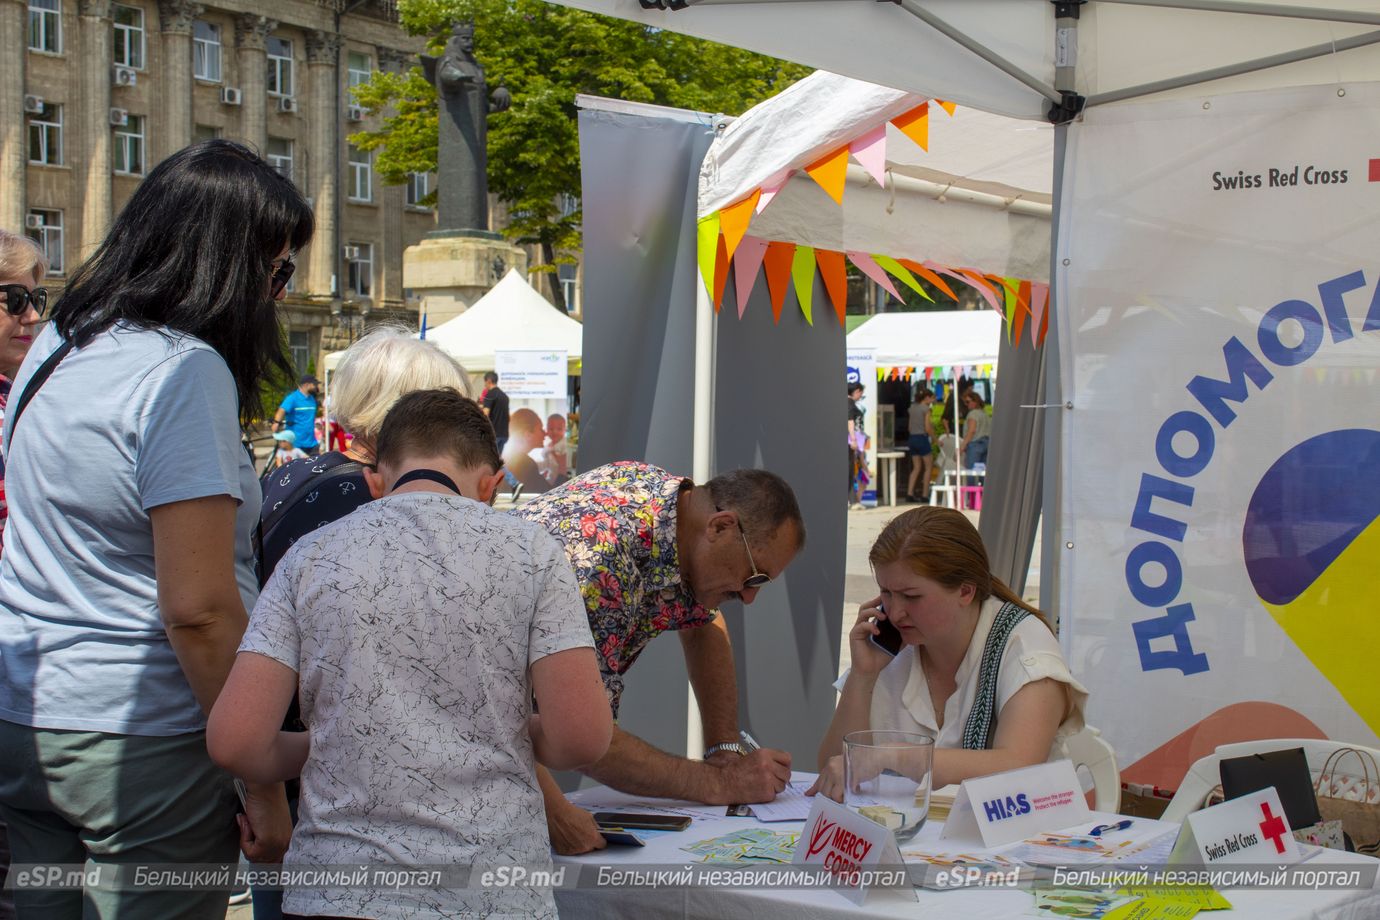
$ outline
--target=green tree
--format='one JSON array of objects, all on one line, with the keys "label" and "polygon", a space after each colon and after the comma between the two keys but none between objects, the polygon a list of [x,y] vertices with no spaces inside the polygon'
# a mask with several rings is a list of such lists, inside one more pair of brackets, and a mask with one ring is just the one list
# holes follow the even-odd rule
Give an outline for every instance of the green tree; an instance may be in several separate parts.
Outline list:
[{"label": "green tree", "polygon": [[[738,114],[808,74],[810,69],[738,49],[536,0],[400,0],[399,10],[403,26],[413,34],[427,36],[430,53],[440,54],[453,23],[468,20],[476,24],[475,55],[485,69],[489,87],[506,86],[512,95],[511,109],[488,120],[488,186],[509,208],[511,222],[505,233],[516,243],[540,246],[542,270],[553,271],[557,261],[571,261],[558,253],[580,248],[580,210],[561,207],[562,199],[579,201],[580,179],[576,95],[582,93],[725,114]],[[409,173],[434,171],[437,164],[437,94],[416,66],[404,74],[376,73],[371,81],[354,89],[356,101],[373,113],[393,109],[380,131],[355,134],[350,142],[377,152],[376,167],[387,184],[403,184]]]}]

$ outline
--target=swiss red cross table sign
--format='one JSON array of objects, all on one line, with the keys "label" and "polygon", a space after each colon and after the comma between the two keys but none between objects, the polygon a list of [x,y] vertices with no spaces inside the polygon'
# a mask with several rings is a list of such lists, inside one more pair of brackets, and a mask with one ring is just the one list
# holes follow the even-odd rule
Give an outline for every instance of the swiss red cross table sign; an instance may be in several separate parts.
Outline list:
[{"label": "swiss red cross table sign", "polygon": [[1299,862],[1302,856],[1293,837],[1276,790],[1269,788],[1187,815],[1170,857],[1170,862],[1209,865],[1233,863],[1288,864]]}]

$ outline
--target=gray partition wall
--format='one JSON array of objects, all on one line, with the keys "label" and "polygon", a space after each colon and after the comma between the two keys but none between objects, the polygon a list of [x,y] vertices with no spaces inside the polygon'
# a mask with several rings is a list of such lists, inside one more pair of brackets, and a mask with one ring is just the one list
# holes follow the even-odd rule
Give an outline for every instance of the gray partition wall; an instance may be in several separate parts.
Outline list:
[{"label": "gray partition wall", "polygon": [[[813,770],[815,750],[833,711],[841,626],[846,530],[844,338],[820,282],[815,285],[816,324],[808,327],[791,297],[779,324],[774,326],[764,278],[759,279],[745,318],[738,320],[730,284],[723,311],[715,321],[713,472],[751,465],[777,471],[794,486],[806,518],[810,541],[801,557],[747,609],[733,603],[724,610],[736,651],[742,724],[764,744],[791,751],[801,768]],[[687,475],[691,471],[696,270],[695,196],[699,166],[712,138],[710,116],[582,98],[580,118],[584,233],[584,368],[578,460],[581,471],[615,459],[641,459]],[[689,691],[680,643],[672,633],[652,641],[628,675],[619,721],[623,728],[670,752],[685,753]]]},{"label": "gray partition wall", "polygon": [[814,326],[807,325],[791,292],[778,324],[774,324],[765,278],[759,277],[742,320],[738,320],[731,284],[716,323],[714,458],[715,471],[756,466],[776,472],[792,484],[807,524],[807,546],[778,582],[765,587],[751,606],[724,605],[737,657],[741,721],[761,744],[791,751],[797,769],[815,771],[817,747],[833,715],[842,626],[847,525],[847,489],[845,337],[818,276],[813,290]]}]

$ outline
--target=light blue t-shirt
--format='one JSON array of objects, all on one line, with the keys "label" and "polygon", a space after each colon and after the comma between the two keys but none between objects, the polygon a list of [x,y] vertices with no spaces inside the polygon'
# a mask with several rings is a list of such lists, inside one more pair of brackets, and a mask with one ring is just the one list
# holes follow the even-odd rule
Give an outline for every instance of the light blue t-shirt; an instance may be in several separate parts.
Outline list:
[{"label": "light blue t-shirt", "polygon": [[0,563],[0,719],[33,727],[152,736],[180,734],[204,729],[205,720],[166,635],[157,602],[150,509],[168,503],[226,494],[240,502],[236,523],[236,579],[247,610],[258,597],[250,540],[262,503],[254,468],[240,442],[236,390],[227,365],[213,349],[194,337],[118,326],[67,355],[25,410],[14,432],[14,411],[31,375],[62,341],[51,324],[39,335],[15,381],[4,428],[9,516]]},{"label": "light blue t-shirt", "polygon": [[314,397],[303,393],[300,389],[295,389],[285,397],[280,406],[284,410],[287,427],[294,432],[296,446],[308,450],[316,446],[318,442],[315,436],[315,422],[317,411],[317,402]]}]

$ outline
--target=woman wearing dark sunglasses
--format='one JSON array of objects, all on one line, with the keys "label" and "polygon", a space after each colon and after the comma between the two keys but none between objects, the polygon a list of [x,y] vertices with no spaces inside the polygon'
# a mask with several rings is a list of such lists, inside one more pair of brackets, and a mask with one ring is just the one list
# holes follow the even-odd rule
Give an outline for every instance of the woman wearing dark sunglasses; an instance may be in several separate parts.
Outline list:
[{"label": "woman wearing dark sunglasses", "polygon": [[[12,383],[31,346],[37,324],[43,319],[47,302],[47,290],[40,286],[48,266],[40,248],[32,240],[0,229],[0,308],[0,382],[0,419],[7,406]],[[6,517],[3,460],[0,460],[0,528]],[[0,530],[0,548],[3,548],[3,532]]]},{"label": "woman wearing dark sunglasses", "polygon": [[[271,368],[287,369],[274,301],[291,254],[309,242],[314,224],[310,208],[295,187],[246,147],[218,139],[190,146],[167,158],[140,184],[97,251],[73,276],[15,383],[3,431],[11,481],[7,547],[0,560],[0,764],[0,804],[16,862],[152,862],[234,863],[237,843],[255,861],[277,861],[285,848],[290,826],[283,786],[250,786],[238,828],[232,779],[211,765],[205,746],[205,719],[228,673],[257,593],[250,541],[261,503],[257,476],[239,441],[240,425],[260,414],[259,384]],[[71,919],[94,913],[112,916],[222,917],[225,892],[116,891],[93,886],[84,891],[26,890],[16,896],[20,916]]]}]

